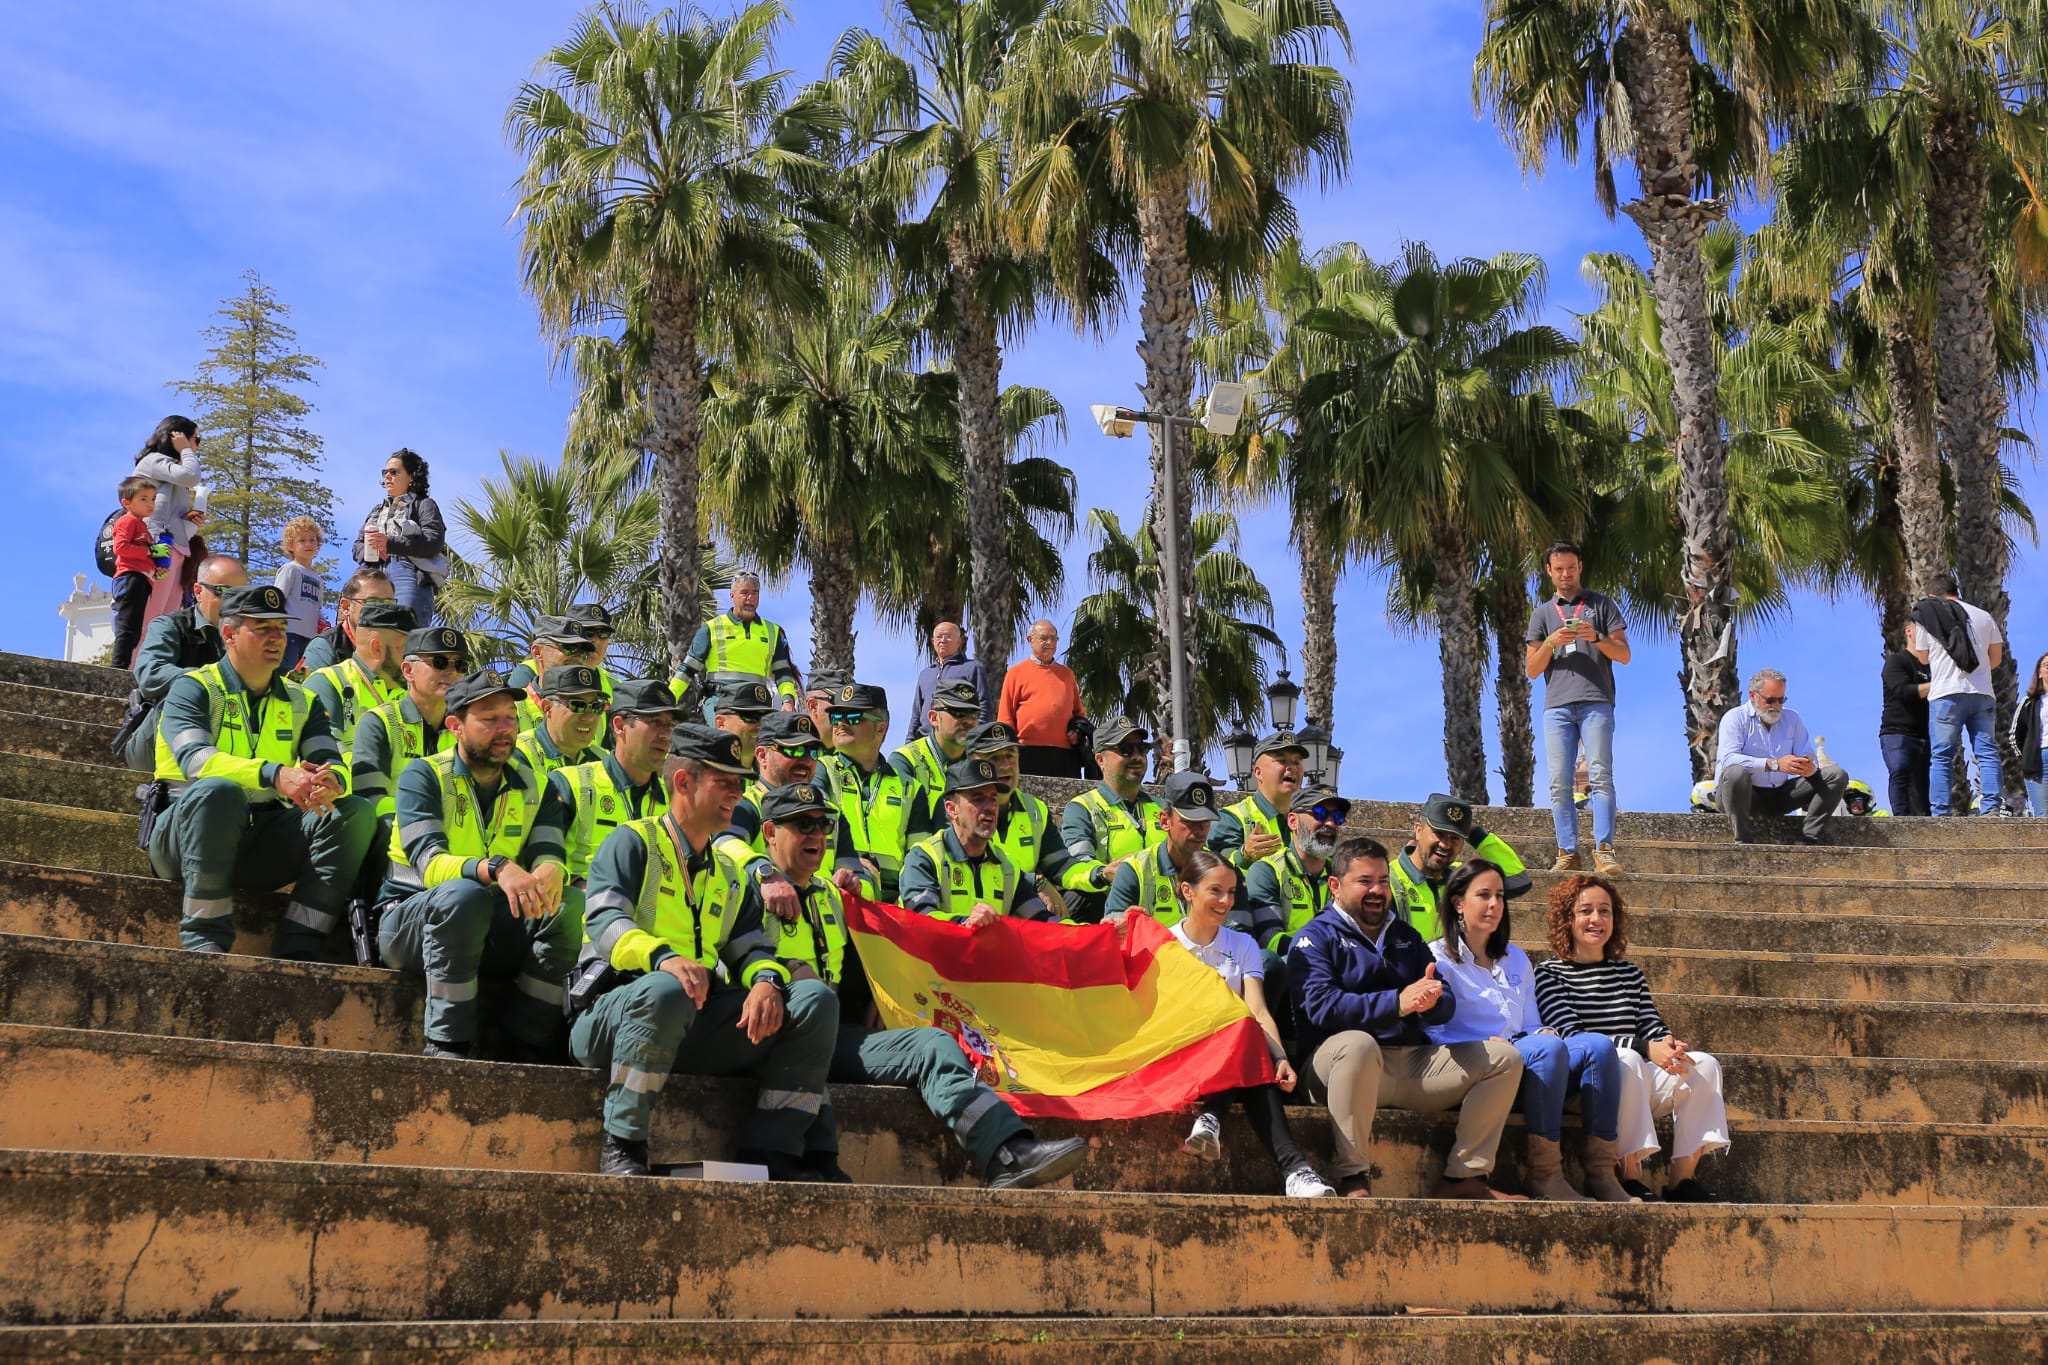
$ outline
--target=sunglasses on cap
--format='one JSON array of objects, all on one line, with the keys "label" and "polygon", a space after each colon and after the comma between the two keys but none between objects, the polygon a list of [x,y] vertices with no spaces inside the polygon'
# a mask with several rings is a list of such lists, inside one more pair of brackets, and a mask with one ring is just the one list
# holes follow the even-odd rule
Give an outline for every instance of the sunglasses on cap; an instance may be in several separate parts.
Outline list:
[{"label": "sunglasses on cap", "polygon": [[832,819],[826,815],[813,813],[787,817],[774,822],[779,826],[789,828],[803,835],[817,835],[829,832],[833,824]]},{"label": "sunglasses on cap", "polygon": [[828,709],[826,713],[829,722],[836,726],[852,726],[860,724],[865,720],[866,712],[859,710],[848,710]]},{"label": "sunglasses on cap", "polygon": [[574,714],[581,715],[601,714],[609,710],[609,703],[601,698],[566,700],[562,703]]},{"label": "sunglasses on cap", "polygon": [[805,746],[794,747],[778,744],[773,746],[776,752],[788,759],[814,758],[818,756],[818,751],[815,747]]},{"label": "sunglasses on cap", "polygon": [[467,661],[459,655],[447,654],[429,654],[413,656],[431,669],[438,671],[453,671],[466,674],[468,668]]}]

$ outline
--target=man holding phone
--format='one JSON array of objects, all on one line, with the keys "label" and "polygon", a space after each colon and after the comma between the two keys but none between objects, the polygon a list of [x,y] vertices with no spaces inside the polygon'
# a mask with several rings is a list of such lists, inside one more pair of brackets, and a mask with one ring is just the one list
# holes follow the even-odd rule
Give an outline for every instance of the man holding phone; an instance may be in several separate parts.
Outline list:
[{"label": "man holding phone", "polygon": [[1847,771],[1820,758],[1800,715],[1789,708],[1786,676],[1773,669],[1761,669],[1750,678],[1747,703],[1724,716],[1719,731],[1716,762],[1718,807],[1728,816],[1736,842],[1746,844],[1755,841],[1749,818],[1753,810],[1778,815],[1804,805],[1803,828],[1796,842],[1802,845],[1822,845],[1831,816],[1850,782]]},{"label": "man holding phone", "polygon": [[1554,597],[1535,605],[1525,636],[1527,677],[1545,679],[1543,731],[1558,854],[1553,872],[1581,871],[1573,775],[1582,744],[1587,760],[1595,841],[1593,868],[1608,876],[1623,870],[1612,848],[1618,810],[1612,771],[1615,690],[1613,666],[1631,661],[1624,617],[1612,599],[1583,587],[1583,555],[1574,543],[1558,541],[1545,554],[1545,570],[1554,587]]}]

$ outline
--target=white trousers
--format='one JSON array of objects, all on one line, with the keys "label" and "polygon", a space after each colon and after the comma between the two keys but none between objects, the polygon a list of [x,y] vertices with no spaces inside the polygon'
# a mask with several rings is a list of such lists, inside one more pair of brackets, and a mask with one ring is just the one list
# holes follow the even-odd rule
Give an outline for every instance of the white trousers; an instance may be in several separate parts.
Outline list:
[{"label": "white trousers", "polygon": [[1718,1151],[1731,1146],[1719,1063],[1712,1055],[1695,1051],[1687,1054],[1694,1067],[1679,1076],[1661,1069],[1630,1048],[1621,1048],[1622,1084],[1618,1129],[1618,1152],[1625,1158],[1659,1151],[1655,1120],[1668,1115],[1672,1120],[1674,1157],[1686,1157]]}]

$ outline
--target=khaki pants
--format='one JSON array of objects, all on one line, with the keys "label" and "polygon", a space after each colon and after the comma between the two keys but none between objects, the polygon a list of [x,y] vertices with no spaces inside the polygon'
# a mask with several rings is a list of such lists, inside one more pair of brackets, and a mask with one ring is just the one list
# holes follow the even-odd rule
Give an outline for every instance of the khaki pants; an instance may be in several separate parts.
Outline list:
[{"label": "khaki pants", "polygon": [[1460,1111],[1454,1143],[1443,1174],[1450,1180],[1490,1173],[1506,1120],[1518,1093],[1524,1063],[1512,1044],[1494,1041],[1455,1044],[1385,1047],[1363,1031],[1348,1031],[1328,1037],[1315,1052],[1310,1064],[1326,1096],[1335,1131],[1336,1170],[1339,1177],[1369,1172],[1371,1128],[1379,1104],[1421,1112],[1440,1112],[1457,1106]]}]

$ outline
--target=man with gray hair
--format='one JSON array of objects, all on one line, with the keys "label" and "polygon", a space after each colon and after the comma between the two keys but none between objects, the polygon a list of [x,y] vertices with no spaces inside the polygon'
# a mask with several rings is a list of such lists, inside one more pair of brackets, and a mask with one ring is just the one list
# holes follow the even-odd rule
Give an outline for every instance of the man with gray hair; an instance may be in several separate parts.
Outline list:
[{"label": "man with gray hair", "polygon": [[801,699],[801,682],[792,660],[784,630],[759,615],[760,580],[753,572],[744,571],[734,574],[730,587],[730,609],[697,628],[672,689],[679,699],[692,687],[708,691],[722,684],[759,681],[774,691],[780,710],[797,710]]},{"label": "man with gray hair", "polygon": [[1850,780],[1845,770],[1820,757],[1799,713],[1789,709],[1786,677],[1775,669],[1760,669],[1749,680],[1748,703],[1725,714],[1718,733],[1716,789],[1720,810],[1728,816],[1737,843],[1755,842],[1750,820],[1752,812],[1780,816],[1804,804],[1803,829],[1795,842],[1804,845],[1823,845],[1829,820]]}]

